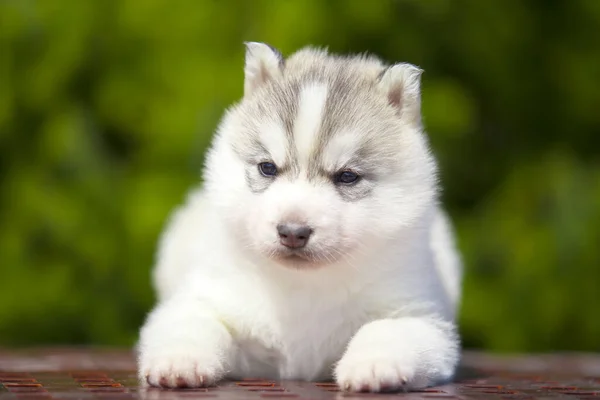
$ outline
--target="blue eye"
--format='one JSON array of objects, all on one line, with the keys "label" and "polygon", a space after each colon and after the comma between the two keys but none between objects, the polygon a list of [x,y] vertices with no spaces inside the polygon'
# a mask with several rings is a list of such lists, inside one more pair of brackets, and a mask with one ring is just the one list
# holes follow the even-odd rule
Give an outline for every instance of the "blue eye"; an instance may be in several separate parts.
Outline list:
[{"label": "blue eye", "polygon": [[275,164],[268,162],[263,162],[258,164],[258,166],[260,173],[264,176],[275,176],[277,173],[277,168]]},{"label": "blue eye", "polygon": [[352,184],[357,182],[360,178],[360,176],[356,173],[348,170],[344,170],[337,173],[334,178],[336,183],[347,184]]}]

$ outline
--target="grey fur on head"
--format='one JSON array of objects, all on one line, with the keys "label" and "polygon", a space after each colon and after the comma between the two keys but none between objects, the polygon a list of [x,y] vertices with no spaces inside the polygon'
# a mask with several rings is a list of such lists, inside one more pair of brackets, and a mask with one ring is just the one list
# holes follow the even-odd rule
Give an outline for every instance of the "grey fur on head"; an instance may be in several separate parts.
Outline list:
[{"label": "grey fur on head", "polygon": [[[376,80],[384,91],[388,92],[388,99],[390,103],[398,108],[399,112],[405,114],[407,118],[419,119],[420,109],[420,78],[424,70],[410,63],[399,63],[389,66],[384,65],[380,60],[373,56],[366,55],[350,56],[330,56],[326,51],[313,48],[306,48],[291,56],[296,59],[313,52],[313,57],[305,60],[305,64],[316,61],[324,61],[323,57],[317,55],[325,56],[338,62],[332,67],[340,67],[339,63],[355,63],[355,67],[363,67],[378,72]],[[285,59],[280,51],[268,44],[257,42],[245,42],[246,47],[245,62],[245,96],[250,95],[254,90],[272,79],[280,78],[285,72]],[[319,78],[319,69],[322,77],[329,71],[322,65],[318,68],[314,68],[312,72],[307,74],[307,77]]]}]

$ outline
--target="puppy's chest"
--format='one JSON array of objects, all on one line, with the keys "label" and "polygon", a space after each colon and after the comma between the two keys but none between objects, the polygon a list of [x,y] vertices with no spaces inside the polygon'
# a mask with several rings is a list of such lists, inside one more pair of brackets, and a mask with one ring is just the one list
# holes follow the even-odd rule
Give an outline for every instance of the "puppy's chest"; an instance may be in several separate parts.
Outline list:
[{"label": "puppy's chest", "polygon": [[351,338],[361,326],[369,320],[371,313],[353,303],[328,303],[324,301],[316,302],[312,300],[303,304],[289,304],[285,307],[275,305],[269,312],[262,312],[262,318],[255,320],[255,330],[238,334],[239,364],[245,371],[241,374],[246,376],[259,374],[263,376],[282,379],[320,379],[328,378],[333,364],[339,360]]}]

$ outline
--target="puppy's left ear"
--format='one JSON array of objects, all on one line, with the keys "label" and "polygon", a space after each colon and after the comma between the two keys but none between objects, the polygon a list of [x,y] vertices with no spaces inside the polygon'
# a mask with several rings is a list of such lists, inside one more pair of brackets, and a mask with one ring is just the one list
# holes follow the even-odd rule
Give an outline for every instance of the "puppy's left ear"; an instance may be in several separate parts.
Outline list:
[{"label": "puppy's left ear", "polygon": [[420,124],[421,118],[421,102],[420,89],[421,76],[423,70],[411,64],[405,63],[400,63],[391,66],[384,70],[380,76],[379,81],[379,85],[387,95],[389,103],[396,108],[400,117],[409,123]]},{"label": "puppy's left ear", "polygon": [[274,78],[280,76],[283,70],[284,60],[280,52],[274,48],[264,43],[254,42],[246,42],[245,69],[244,96],[247,97],[257,88]]}]

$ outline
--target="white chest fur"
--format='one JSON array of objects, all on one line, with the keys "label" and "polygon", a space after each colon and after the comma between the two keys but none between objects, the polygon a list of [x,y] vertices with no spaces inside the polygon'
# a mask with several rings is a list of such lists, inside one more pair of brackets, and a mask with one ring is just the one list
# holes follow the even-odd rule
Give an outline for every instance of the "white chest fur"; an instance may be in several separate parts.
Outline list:
[{"label": "white chest fur", "polygon": [[363,324],[374,318],[374,312],[367,308],[368,302],[359,302],[352,298],[347,298],[347,293],[333,282],[329,285],[321,285],[311,292],[304,287],[295,287],[284,282],[281,286],[274,286],[272,281],[266,282],[259,277],[243,274],[226,281],[228,291],[216,281],[212,281],[210,288],[202,291],[210,300],[217,316],[231,333],[235,343],[234,360],[231,365],[230,376],[235,377],[262,376],[277,379],[323,379],[331,377],[333,365],[342,355],[350,339]]},{"label": "white chest fur", "polygon": [[249,332],[233,334],[238,346],[232,376],[246,377],[255,375],[278,379],[303,379],[307,380],[326,379],[332,376],[334,363],[338,361],[351,337],[361,325],[356,317],[353,321],[344,321],[343,314],[333,311],[315,310],[314,312],[298,313],[292,312],[276,321],[266,321],[264,326],[254,325],[262,331],[258,336],[251,336]]}]

